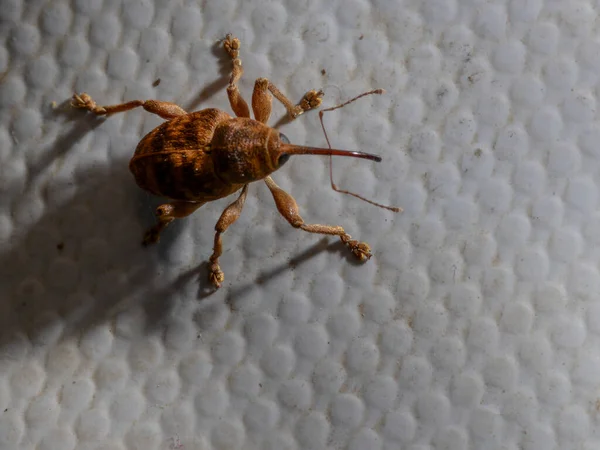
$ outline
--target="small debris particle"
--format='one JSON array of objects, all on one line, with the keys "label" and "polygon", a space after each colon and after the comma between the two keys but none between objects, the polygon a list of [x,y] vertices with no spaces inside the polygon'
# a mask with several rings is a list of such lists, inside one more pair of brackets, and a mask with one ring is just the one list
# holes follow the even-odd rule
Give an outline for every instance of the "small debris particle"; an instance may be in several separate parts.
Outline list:
[{"label": "small debris particle", "polygon": [[359,40],[363,40],[364,36],[364,34],[361,34],[359,38]]},{"label": "small debris particle", "polygon": [[152,86],[155,87],[156,87],[160,84],[161,80],[162,79],[158,78],[153,82]]},{"label": "small debris particle", "polygon": [[322,68],[321,73],[324,77],[325,76],[327,72],[325,71],[327,70],[323,69]]},{"label": "small debris particle", "polygon": [[64,242],[61,242],[57,244],[56,247],[58,251],[62,251],[64,248]]}]

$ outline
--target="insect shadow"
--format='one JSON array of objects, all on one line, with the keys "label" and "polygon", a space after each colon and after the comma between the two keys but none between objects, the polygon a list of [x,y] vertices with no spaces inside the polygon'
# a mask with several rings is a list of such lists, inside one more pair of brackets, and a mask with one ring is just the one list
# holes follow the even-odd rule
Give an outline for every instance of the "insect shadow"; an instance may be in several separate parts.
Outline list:
[{"label": "insect shadow", "polygon": [[[273,281],[281,274],[288,273],[290,269],[294,269],[304,264],[313,259],[318,255],[324,252],[340,254],[350,264],[356,266],[360,266],[361,262],[356,260],[347,250],[344,244],[339,240],[332,241],[330,237],[324,237],[305,250],[288,260],[268,270],[259,272],[253,282],[241,284],[234,284],[227,293],[226,301],[232,309],[236,309],[253,290],[257,286],[261,286],[266,285]],[[201,299],[211,294],[206,290],[202,290],[198,292]]]},{"label": "insect shadow", "polygon": [[[80,334],[90,327],[112,320],[117,312],[136,307],[142,307],[151,328],[158,326],[158,322],[169,315],[173,299],[193,280],[197,288],[196,267],[187,271],[176,265],[171,274],[164,260],[170,258],[168,250],[181,228],[181,224],[173,224],[157,252],[144,249],[141,244],[144,229],[154,221],[150,197],[139,190],[128,171],[129,152],[122,157],[111,157],[109,162],[93,163],[67,174],[54,166],[50,157],[84,159],[83,152],[101,151],[97,148],[84,149],[75,155],[69,152],[91,130],[101,124],[102,119],[79,116],[77,120],[61,124],[66,128],[72,124],[73,128],[60,135],[42,157],[31,164],[29,181],[23,192],[9,192],[6,202],[13,205],[13,232],[0,252],[0,360],[13,352],[14,344],[26,339],[30,342],[48,341],[49,335],[60,329],[61,337]],[[40,216],[26,225],[19,225],[19,217],[43,210]],[[44,201],[43,207],[35,203],[28,205],[29,199],[41,197]]]},{"label": "insect shadow", "polygon": [[208,104],[207,101],[215,95],[225,92],[225,90],[229,82],[229,78],[231,70],[231,60],[227,53],[222,50],[223,42],[220,40],[214,42],[211,48],[212,55],[216,58],[219,68],[219,77],[202,88],[198,94],[188,103],[184,105],[184,109],[191,111],[197,110],[200,106]]}]

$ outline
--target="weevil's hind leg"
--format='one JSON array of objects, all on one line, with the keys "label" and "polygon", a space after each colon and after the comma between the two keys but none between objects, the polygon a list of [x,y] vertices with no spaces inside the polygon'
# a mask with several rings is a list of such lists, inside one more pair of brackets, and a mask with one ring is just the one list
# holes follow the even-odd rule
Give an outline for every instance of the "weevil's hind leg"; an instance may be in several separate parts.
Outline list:
[{"label": "weevil's hind leg", "polygon": [[170,119],[187,114],[185,110],[173,103],[154,100],[140,101],[142,100],[135,100],[115,105],[102,106],[98,106],[94,100],[85,92],[80,94],[74,94],[72,98],[71,105],[76,108],[85,109],[97,115],[105,115],[132,110],[138,107],[142,107],[149,112],[158,115],[164,119]]},{"label": "weevil's hind leg", "polygon": [[312,233],[331,235],[339,236],[341,240],[359,260],[364,261],[370,259],[372,255],[370,247],[367,243],[354,240],[345,231],[341,226],[337,226],[314,224],[305,224],[299,213],[299,209],[294,198],[279,187],[270,176],[266,176],[265,181],[271,192],[277,207],[282,216],[294,227]]},{"label": "weevil's hind leg", "polygon": [[163,204],[157,207],[155,214],[157,218],[157,223],[152,227],[146,231],[142,243],[145,246],[159,242],[160,234],[175,218],[182,218],[191,214],[203,205],[205,202],[194,202],[174,201],[172,202]]},{"label": "weevil's hind leg", "polygon": [[299,103],[295,105],[272,83],[266,78],[260,78],[256,80],[252,98],[252,106],[255,117],[255,119],[263,123],[267,122],[271,112],[272,99],[271,94],[284,105],[291,119],[294,119],[305,112],[319,107],[322,103],[323,91],[309,90],[303,97]]},{"label": "weevil's hind leg", "polygon": [[210,270],[209,279],[215,287],[219,288],[224,280],[224,274],[219,265],[218,260],[222,253],[222,235],[230,225],[234,223],[239,218],[247,196],[248,185],[245,185],[242,189],[242,191],[237,199],[226,208],[221,215],[215,227],[216,235],[215,233],[213,254],[209,257],[210,265]]},{"label": "weevil's hind leg", "polygon": [[232,71],[227,89],[227,92],[230,104],[237,117],[250,117],[248,105],[241,95],[237,84],[243,74],[243,68],[241,59],[239,58],[240,40],[228,33],[222,45],[232,60]]}]

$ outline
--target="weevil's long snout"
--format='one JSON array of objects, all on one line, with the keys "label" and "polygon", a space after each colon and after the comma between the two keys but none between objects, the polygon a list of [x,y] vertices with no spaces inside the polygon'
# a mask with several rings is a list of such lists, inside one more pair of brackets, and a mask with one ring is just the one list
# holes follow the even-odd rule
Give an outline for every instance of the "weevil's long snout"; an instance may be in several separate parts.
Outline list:
[{"label": "weevil's long snout", "polygon": [[314,147],[309,147],[285,143],[281,142],[280,150],[281,154],[294,155],[302,154],[321,155],[344,156],[366,159],[377,162],[381,162],[382,158],[380,156],[363,152],[334,149],[330,149]]}]

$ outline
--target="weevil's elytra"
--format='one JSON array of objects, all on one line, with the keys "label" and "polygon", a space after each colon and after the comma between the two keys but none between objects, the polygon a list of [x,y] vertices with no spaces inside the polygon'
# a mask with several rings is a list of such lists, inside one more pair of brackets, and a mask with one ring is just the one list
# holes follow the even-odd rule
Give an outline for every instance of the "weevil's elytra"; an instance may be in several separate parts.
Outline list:
[{"label": "weevil's elytra", "polygon": [[[266,78],[256,79],[251,105],[255,119],[250,119],[250,109],[240,93],[237,84],[243,73],[242,63],[239,58],[240,40],[228,34],[222,44],[232,61],[232,71],[227,89],[228,99],[236,117],[214,108],[188,113],[176,104],[153,100],[142,101],[138,100],[110,106],[99,106],[86,93],[74,94],[71,105],[87,110],[97,115],[107,115],[140,107],[167,120],[147,134],[139,143],[130,162],[129,167],[138,186],[151,193],[171,200],[156,209],[157,223],[146,232],[143,241],[145,245],[158,242],[160,234],[173,219],[186,217],[208,202],[219,199],[240,191],[238,198],[225,208],[216,225],[213,252],[210,258],[209,279],[218,289],[225,278],[217,259],[222,255],[222,235],[239,217],[247,195],[249,183],[263,179],[272,194],[278,210],[291,225],[308,232],[338,236],[354,255],[362,261],[368,260],[372,255],[368,244],[354,240],[340,226],[305,224],[295,200],[278,186],[270,175],[282,166],[293,155],[304,154],[350,156],[379,161],[380,157],[361,152],[308,147],[291,144],[287,137],[267,125],[271,113],[272,95],[284,105],[290,117],[294,119],[305,112],[319,107],[322,101],[323,92],[312,90],[307,92],[296,106]],[[340,108],[366,95],[384,92],[375,90],[360,95],[340,105],[320,111],[320,117],[324,132],[323,113]],[[331,187],[336,191],[349,194],[378,206],[398,212],[400,208],[389,207],[373,202],[353,193],[338,189],[331,178]]]},{"label": "weevil's elytra", "polygon": [[222,111],[212,108],[180,116],[162,124],[147,134],[139,143],[129,165],[138,185],[153,194],[174,199],[196,202],[212,201],[232,194],[243,187],[243,184],[231,184],[221,179],[215,171],[210,150],[215,128],[221,123],[231,120],[231,116]]}]

